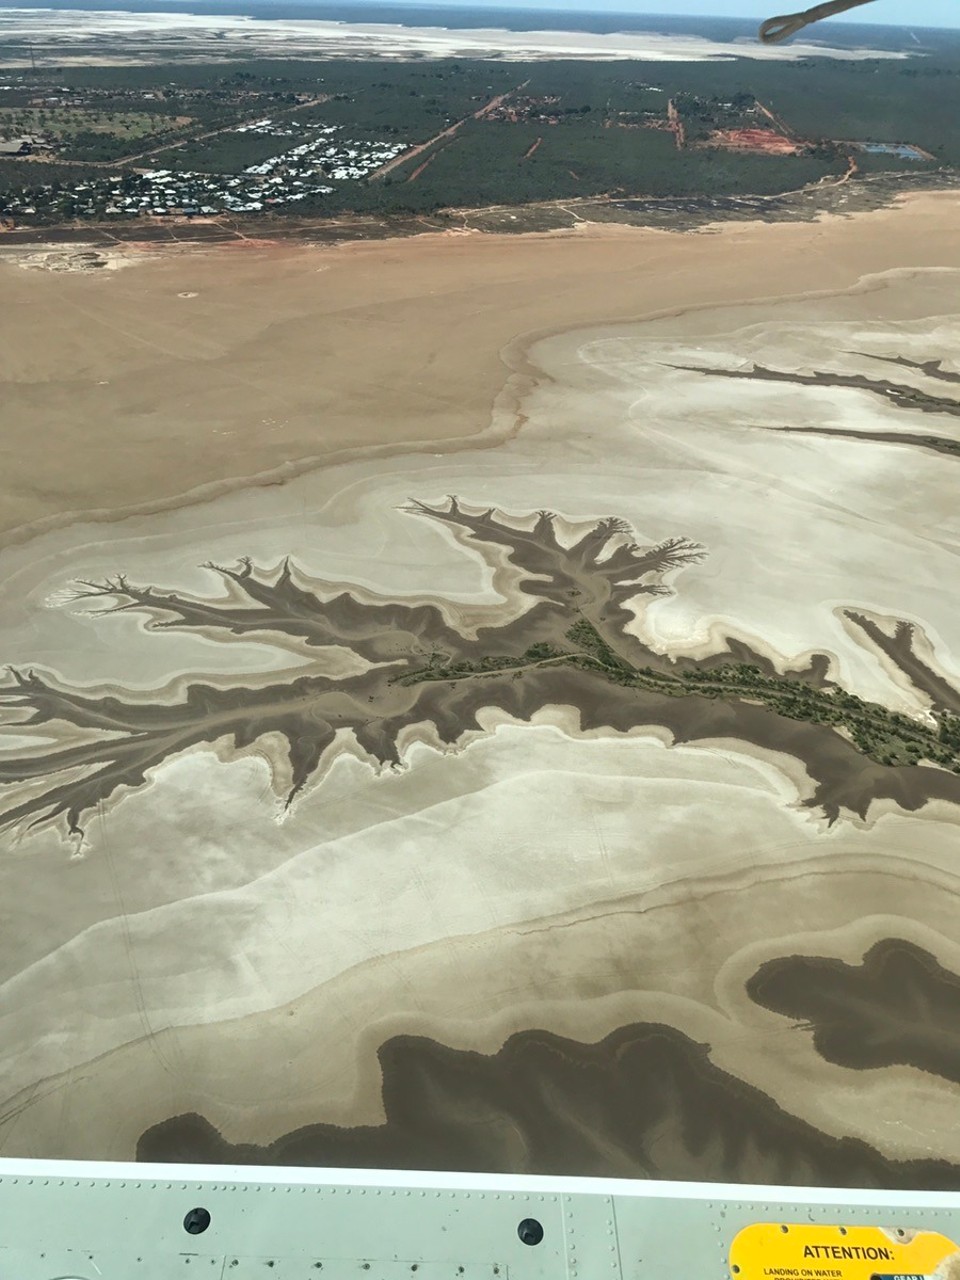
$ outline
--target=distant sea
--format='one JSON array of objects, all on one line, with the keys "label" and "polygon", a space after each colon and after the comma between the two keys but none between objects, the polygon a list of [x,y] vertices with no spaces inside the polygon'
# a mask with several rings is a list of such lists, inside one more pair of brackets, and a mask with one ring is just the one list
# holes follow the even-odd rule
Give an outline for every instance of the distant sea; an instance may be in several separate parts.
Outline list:
[{"label": "distant sea", "polygon": [[[758,21],[708,16],[676,16],[659,13],[642,14],[590,9],[581,11],[483,5],[452,5],[424,4],[409,0],[380,3],[376,0],[324,3],[319,0],[0,0],[0,8],[182,13],[223,16],[234,15],[267,20],[300,19],[459,29],[555,30],[600,33],[640,31],[703,37],[721,42],[756,37]],[[960,50],[960,31],[845,23],[832,20],[805,33],[804,41],[838,47],[868,47],[885,50]],[[803,6],[790,0],[771,0],[770,15]]]}]

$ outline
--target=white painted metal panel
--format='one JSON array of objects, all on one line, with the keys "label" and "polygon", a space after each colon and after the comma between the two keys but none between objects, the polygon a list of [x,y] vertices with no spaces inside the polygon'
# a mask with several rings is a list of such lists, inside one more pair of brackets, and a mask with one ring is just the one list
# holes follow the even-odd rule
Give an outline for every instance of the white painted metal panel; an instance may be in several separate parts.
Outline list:
[{"label": "white painted metal panel", "polygon": [[[729,1247],[740,1228],[758,1222],[841,1224],[938,1231],[960,1241],[960,1195],[949,1193],[884,1193],[632,1181],[364,1171],[0,1161],[0,1280],[274,1280],[688,1280],[727,1280]],[[209,1225],[195,1233],[184,1227],[207,1219],[187,1217],[196,1208],[209,1213]]]}]

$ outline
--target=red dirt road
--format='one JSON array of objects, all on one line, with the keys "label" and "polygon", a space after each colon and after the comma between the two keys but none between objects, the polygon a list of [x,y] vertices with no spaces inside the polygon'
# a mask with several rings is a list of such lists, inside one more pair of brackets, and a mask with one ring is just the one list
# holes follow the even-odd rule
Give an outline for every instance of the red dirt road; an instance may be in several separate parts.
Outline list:
[{"label": "red dirt road", "polygon": [[668,127],[674,134],[676,145],[678,150],[684,149],[686,142],[685,129],[681,118],[672,97],[668,102],[667,107]]},{"label": "red dirt road", "polygon": [[417,180],[424,170],[429,166],[439,153],[439,150],[428,156],[410,175],[406,180],[407,183],[411,183]]}]

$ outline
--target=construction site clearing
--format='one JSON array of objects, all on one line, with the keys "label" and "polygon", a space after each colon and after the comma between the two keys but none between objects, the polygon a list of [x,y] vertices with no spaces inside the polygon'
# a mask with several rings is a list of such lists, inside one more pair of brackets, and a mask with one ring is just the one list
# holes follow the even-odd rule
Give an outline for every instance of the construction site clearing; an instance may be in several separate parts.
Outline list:
[{"label": "construction site clearing", "polygon": [[[678,148],[714,148],[745,153],[785,156],[811,153],[826,143],[796,136],[771,111],[758,101],[743,114],[764,117],[771,123],[763,127],[750,125],[713,128],[703,136],[692,135],[675,100],[671,98],[667,104],[665,114],[644,113],[642,119],[631,113],[619,113],[619,117],[605,120],[606,127],[658,129],[674,133]],[[913,143],[898,142],[892,143],[845,139],[832,139],[826,144],[849,153],[881,155],[919,162],[932,161],[936,158],[928,151]]]},{"label": "construction site clearing", "polygon": [[798,154],[813,144],[794,141],[770,129],[752,128],[716,130],[703,142],[695,145],[716,147],[733,150],[759,152],[782,155]]}]

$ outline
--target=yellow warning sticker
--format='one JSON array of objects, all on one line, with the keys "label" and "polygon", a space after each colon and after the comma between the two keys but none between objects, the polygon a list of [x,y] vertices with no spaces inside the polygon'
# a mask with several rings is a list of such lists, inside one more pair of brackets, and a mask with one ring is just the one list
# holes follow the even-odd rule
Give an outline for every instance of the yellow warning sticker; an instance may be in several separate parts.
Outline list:
[{"label": "yellow warning sticker", "polygon": [[960,1280],[960,1247],[938,1232],[895,1227],[891,1228],[804,1224],[759,1223],[740,1230],[730,1249],[730,1268],[735,1280],[929,1280]]}]

